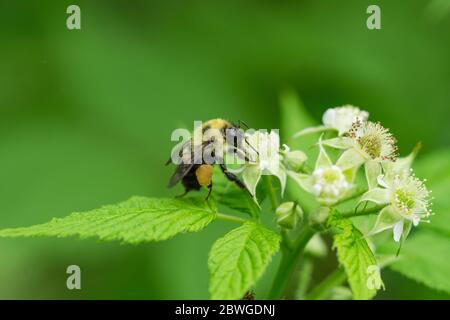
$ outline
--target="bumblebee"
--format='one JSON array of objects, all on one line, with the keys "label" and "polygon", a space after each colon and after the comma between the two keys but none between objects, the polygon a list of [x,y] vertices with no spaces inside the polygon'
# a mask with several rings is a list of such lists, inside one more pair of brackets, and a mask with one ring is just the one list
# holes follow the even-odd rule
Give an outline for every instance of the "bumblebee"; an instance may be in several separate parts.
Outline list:
[{"label": "bumblebee", "polygon": [[[251,194],[243,182],[234,174],[228,170],[224,163],[223,159],[217,157],[214,153],[215,142],[219,141],[229,148],[238,151],[237,154],[242,156],[242,147],[243,141],[247,142],[240,128],[240,123],[237,125],[222,119],[214,119],[206,122],[200,127],[194,130],[194,135],[201,133],[200,143],[196,142],[192,139],[183,144],[179,152],[179,156],[190,156],[191,161],[193,159],[195,150],[200,147],[209,152],[213,156],[210,158],[205,157],[202,151],[201,158],[196,164],[192,161],[183,162],[177,165],[176,169],[169,182],[168,187],[172,189],[180,180],[186,191],[178,197],[182,197],[192,190],[200,190],[202,186],[208,188],[209,190],[206,200],[208,199],[212,190],[212,180],[214,169],[214,165],[219,165],[221,170],[227,179],[233,182],[240,188],[245,190]],[[215,129],[216,134],[205,138],[205,134],[208,129]],[[170,158],[165,165],[172,163]],[[246,161],[249,159],[243,156]]]}]

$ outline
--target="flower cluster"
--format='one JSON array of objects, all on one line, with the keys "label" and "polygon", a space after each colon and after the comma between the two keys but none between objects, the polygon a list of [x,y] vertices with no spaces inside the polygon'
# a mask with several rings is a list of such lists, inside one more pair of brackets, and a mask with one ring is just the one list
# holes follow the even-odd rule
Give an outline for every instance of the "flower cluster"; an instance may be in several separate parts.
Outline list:
[{"label": "flower cluster", "polygon": [[[410,167],[418,150],[413,151],[408,157],[398,158],[396,140],[390,130],[384,127],[378,122],[369,121],[369,113],[356,107],[348,105],[329,109],[323,114],[323,125],[304,129],[295,134],[293,138],[300,138],[305,135],[315,133],[322,133],[317,143],[318,154],[312,169],[306,165],[308,159],[305,153],[299,150],[291,150],[285,144],[281,149],[278,144],[268,143],[271,153],[277,156],[276,166],[271,166],[266,160],[260,160],[258,156],[254,157],[253,162],[246,165],[243,171],[244,182],[254,196],[261,174],[271,174],[277,176],[280,181],[282,193],[288,176],[303,189],[314,196],[321,207],[332,207],[356,195],[358,190],[355,180],[358,171],[363,167],[368,189],[361,195],[359,203],[373,203],[380,208],[375,225],[369,235],[393,228],[394,240],[398,242],[407,236],[412,226],[416,226],[432,214],[430,193],[423,181],[417,178]],[[274,141],[269,134],[264,135],[257,132],[247,138],[253,142],[264,140]]]}]

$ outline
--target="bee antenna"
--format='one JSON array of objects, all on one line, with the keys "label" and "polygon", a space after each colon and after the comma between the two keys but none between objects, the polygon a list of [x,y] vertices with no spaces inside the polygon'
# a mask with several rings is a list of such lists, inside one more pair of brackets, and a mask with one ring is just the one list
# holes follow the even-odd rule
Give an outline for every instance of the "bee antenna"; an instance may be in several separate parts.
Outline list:
[{"label": "bee antenna", "polygon": [[241,127],[241,121],[239,120],[235,121],[237,122],[233,121],[230,121],[230,122],[234,127],[239,128]]},{"label": "bee antenna", "polygon": [[248,142],[247,138],[244,138],[245,141],[250,148],[254,150],[252,151],[256,151],[255,152],[259,157],[259,152]]},{"label": "bee antenna", "polygon": [[240,120],[238,120],[239,126],[240,128],[241,126],[241,124],[245,126],[246,129],[249,129],[249,127],[244,121]]}]

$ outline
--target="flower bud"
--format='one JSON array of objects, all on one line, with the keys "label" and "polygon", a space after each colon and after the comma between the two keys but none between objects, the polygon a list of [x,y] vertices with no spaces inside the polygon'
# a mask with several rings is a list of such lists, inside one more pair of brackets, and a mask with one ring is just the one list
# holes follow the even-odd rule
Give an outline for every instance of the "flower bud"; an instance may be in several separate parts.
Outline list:
[{"label": "flower bud", "polygon": [[309,223],[314,226],[319,227],[323,226],[326,222],[329,216],[330,216],[331,210],[329,207],[320,207],[311,211],[311,212],[309,216]]},{"label": "flower bud", "polygon": [[308,253],[315,257],[322,258],[323,258],[327,256],[328,250],[327,246],[325,242],[319,234],[315,234],[307,244],[304,250],[305,253]]},{"label": "flower bud", "polygon": [[307,157],[305,153],[299,150],[294,150],[296,151],[290,151],[285,153],[284,155],[285,163],[288,168],[293,171],[298,172],[307,160]]},{"label": "flower bud", "polygon": [[284,228],[289,229],[294,229],[297,224],[298,220],[303,218],[303,211],[301,207],[297,203],[291,202],[284,202],[276,209],[276,213],[277,221],[278,225]]}]

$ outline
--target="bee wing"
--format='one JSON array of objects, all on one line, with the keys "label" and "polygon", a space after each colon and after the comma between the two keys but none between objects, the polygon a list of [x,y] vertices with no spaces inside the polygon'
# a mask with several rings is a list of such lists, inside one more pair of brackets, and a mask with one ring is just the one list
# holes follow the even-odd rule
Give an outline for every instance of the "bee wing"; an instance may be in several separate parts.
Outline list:
[{"label": "bee wing", "polygon": [[[177,168],[175,172],[172,176],[169,182],[168,187],[171,188],[176,185],[179,181],[185,177],[188,172],[192,169],[195,164],[195,163],[182,163],[177,166]],[[207,148],[211,146],[213,142],[214,141],[204,141],[200,147]],[[193,161],[194,157],[194,155],[192,152],[191,154],[191,158]],[[168,163],[170,163],[172,159],[169,159]],[[185,147],[183,146],[182,150]],[[201,148],[200,151],[202,150]]]},{"label": "bee wing", "polygon": [[174,174],[172,176],[169,182],[168,187],[169,188],[171,188],[177,184],[180,180],[184,178],[189,171],[193,168],[194,164],[193,163],[191,164],[182,164],[178,165],[176,170]]}]

